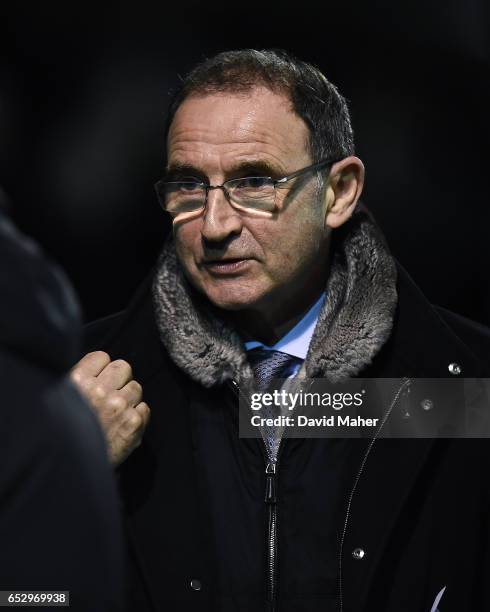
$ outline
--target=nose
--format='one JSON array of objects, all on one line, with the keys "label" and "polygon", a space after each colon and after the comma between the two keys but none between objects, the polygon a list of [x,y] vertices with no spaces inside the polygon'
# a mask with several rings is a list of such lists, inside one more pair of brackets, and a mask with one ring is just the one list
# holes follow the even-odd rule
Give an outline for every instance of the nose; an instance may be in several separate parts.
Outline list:
[{"label": "nose", "polygon": [[210,188],[208,192],[207,202],[203,217],[201,232],[202,237],[207,241],[212,242],[222,242],[231,236],[240,234],[242,227],[242,219],[240,215],[232,206],[228,200],[222,188]]}]

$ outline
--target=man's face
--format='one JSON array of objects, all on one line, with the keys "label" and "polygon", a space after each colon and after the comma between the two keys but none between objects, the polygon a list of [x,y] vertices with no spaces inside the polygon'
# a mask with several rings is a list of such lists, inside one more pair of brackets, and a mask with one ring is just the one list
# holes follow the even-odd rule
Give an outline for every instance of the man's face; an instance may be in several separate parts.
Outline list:
[{"label": "man's face", "polygon": [[[270,308],[279,301],[299,299],[307,286],[310,293],[312,282],[322,282],[327,241],[324,205],[318,201],[318,185],[315,174],[292,180],[287,187],[277,190],[276,200],[280,211],[273,214],[240,212],[232,207],[221,189],[209,191],[206,210],[194,218],[174,221],[174,235],[178,257],[190,282],[216,306],[230,310]],[[247,176],[270,176],[280,178],[313,163],[307,148],[309,132],[306,124],[293,111],[288,98],[263,87],[258,87],[245,94],[217,93],[187,98],[178,109],[171,126],[168,139],[168,168],[174,180],[195,178],[216,186],[229,179]]]}]

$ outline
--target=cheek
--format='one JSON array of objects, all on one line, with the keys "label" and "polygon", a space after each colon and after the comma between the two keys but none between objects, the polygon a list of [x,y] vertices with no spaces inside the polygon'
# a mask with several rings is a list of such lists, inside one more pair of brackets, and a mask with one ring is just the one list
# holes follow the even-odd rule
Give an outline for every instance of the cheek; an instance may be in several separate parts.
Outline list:
[{"label": "cheek", "polygon": [[263,249],[266,264],[265,269],[269,277],[277,281],[288,279],[292,276],[303,273],[307,269],[317,260],[326,237],[324,228],[317,217],[313,218],[311,216],[307,218],[286,220],[279,226],[266,229],[260,236],[256,236]]},{"label": "cheek", "polygon": [[184,263],[187,267],[191,266],[194,260],[198,255],[198,251],[201,242],[200,237],[201,237],[198,223],[190,221],[174,227],[173,233],[177,254],[180,261]]}]

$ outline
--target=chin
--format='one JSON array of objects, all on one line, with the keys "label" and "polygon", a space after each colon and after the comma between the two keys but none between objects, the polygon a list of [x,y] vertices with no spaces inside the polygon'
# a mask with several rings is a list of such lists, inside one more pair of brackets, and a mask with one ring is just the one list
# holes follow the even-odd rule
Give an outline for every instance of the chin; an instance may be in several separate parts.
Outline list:
[{"label": "chin", "polygon": [[260,292],[255,292],[251,291],[251,287],[243,288],[233,288],[229,286],[211,287],[208,286],[203,289],[203,292],[212,304],[221,309],[231,311],[235,311],[252,308],[259,302],[262,295]]},{"label": "chin", "polygon": [[251,300],[235,299],[228,296],[220,296],[210,295],[206,293],[206,295],[210,302],[215,306],[221,309],[231,311],[238,311],[244,309],[250,308],[256,303],[255,300]]}]

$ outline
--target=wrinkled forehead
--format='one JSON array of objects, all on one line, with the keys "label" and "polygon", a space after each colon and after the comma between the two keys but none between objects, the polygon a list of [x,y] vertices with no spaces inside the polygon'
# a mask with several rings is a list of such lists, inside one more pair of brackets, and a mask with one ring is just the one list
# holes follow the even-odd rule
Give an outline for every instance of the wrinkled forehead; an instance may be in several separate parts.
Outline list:
[{"label": "wrinkled forehead", "polygon": [[247,92],[221,92],[192,95],[185,99],[176,112],[169,130],[167,145],[167,155],[169,163],[188,161],[186,157],[206,154],[224,156],[261,153],[287,161],[292,158],[297,162],[310,159],[308,148],[309,132],[307,125],[294,111],[290,100],[285,94],[272,91],[265,87],[257,87]]}]

